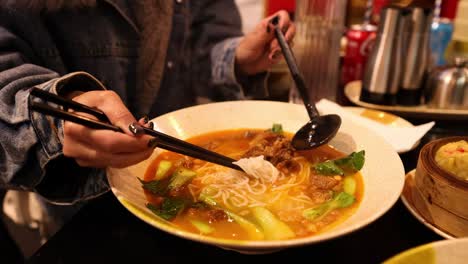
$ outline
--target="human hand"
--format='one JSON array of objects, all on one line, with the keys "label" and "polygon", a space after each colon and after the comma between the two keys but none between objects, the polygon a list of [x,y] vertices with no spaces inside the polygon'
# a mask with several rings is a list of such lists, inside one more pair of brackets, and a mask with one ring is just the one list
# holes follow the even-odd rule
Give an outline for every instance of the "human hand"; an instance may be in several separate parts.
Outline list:
[{"label": "human hand", "polygon": [[295,33],[295,26],[286,11],[282,10],[264,19],[257,25],[253,31],[245,35],[240,42],[236,50],[235,62],[236,64],[236,69],[240,74],[250,75],[265,71],[281,59],[281,49],[278,42],[275,37],[274,29],[271,23],[272,18],[278,16],[279,20],[278,27],[281,28],[285,36],[286,40],[290,45]]},{"label": "human hand", "polygon": [[[64,133],[63,152],[66,157],[74,158],[80,166],[89,167],[103,168],[107,166],[118,167],[125,167],[139,162],[149,157],[153,153],[153,148],[148,147],[149,136],[136,136],[127,129],[130,123],[137,122],[116,93],[112,91],[91,91],[86,93],[76,94],[72,94],[73,100],[91,107],[95,107],[104,112],[112,124],[121,128],[125,133],[116,132],[109,130],[99,130],[93,129],[71,122],[66,121],[64,124]],[[146,123],[140,120],[140,124]],[[93,117],[88,115],[92,119]]]}]

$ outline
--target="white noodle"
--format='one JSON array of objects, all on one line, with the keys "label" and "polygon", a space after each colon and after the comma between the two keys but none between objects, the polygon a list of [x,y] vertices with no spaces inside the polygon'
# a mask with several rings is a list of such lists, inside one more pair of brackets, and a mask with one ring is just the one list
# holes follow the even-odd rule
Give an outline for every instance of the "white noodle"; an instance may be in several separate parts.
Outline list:
[{"label": "white noodle", "polygon": [[[209,188],[209,193],[210,197],[223,206],[238,213],[247,211],[245,209],[258,206],[275,208],[281,211],[288,211],[296,209],[302,209],[310,207],[313,203],[311,199],[304,193],[310,176],[310,166],[305,158],[302,157],[293,159],[300,165],[299,173],[295,173],[287,175],[280,173],[276,174],[267,168],[268,172],[265,176],[257,174],[254,176],[241,172],[210,163],[206,163],[197,170],[197,176],[188,187],[192,194],[196,195],[202,192],[204,188]],[[251,162],[263,160],[263,156],[248,160]]]},{"label": "white noodle", "polygon": [[232,205],[238,208],[241,208],[247,206],[249,202],[244,196],[236,195],[234,196],[232,196],[229,201],[230,201]]},{"label": "white noodle", "polygon": [[261,181],[267,183],[275,183],[278,178],[280,174],[279,170],[275,166],[269,162],[265,160],[263,155],[259,155],[261,156],[240,159],[232,163],[237,165],[243,169],[248,175],[260,180]]}]

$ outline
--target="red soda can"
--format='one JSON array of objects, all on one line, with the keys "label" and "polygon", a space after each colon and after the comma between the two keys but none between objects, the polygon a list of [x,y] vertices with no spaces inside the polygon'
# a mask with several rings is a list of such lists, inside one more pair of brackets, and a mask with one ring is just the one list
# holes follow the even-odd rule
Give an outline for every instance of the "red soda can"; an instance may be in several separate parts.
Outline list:
[{"label": "red soda can", "polygon": [[345,52],[342,63],[342,84],[345,85],[350,82],[356,80],[362,80],[368,56],[373,46],[375,40],[377,28],[375,25],[367,24],[356,24],[358,25],[353,25],[347,30],[346,35],[347,42],[346,43]]}]

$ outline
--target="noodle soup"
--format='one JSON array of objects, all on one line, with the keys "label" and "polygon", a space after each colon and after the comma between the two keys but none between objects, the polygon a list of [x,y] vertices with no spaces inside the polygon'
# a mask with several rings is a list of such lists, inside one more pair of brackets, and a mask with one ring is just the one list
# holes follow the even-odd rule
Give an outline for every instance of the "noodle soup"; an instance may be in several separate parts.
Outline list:
[{"label": "noodle soup", "polygon": [[146,172],[142,184],[148,202],[147,207],[154,213],[184,230],[212,237],[245,240],[273,240],[288,239],[311,236],[324,231],[344,220],[355,211],[361,201],[363,192],[363,182],[359,171],[364,161],[363,152],[353,153],[348,156],[327,145],[309,151],[295,151],[290,143],[292,135],[282,131],[281,126],[274,125],[272,129],[265,130],[253,129],[241,129],[213,132],[188,139],[187,141],[238,160],[246,160],[255,168],[259,164],[258,159],[267,160],[277,173],[263,174],[257,177],[225,167],[171,152],[163,152],[151,163]]}]

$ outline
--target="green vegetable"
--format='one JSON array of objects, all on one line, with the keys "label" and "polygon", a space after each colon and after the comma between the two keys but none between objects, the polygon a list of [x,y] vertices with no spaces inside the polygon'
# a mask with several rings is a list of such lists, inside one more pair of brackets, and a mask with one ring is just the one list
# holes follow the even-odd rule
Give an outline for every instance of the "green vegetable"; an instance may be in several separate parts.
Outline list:
[{"label": "green vegetable", "polygon": [[157,169],[154,180],[161,180],[166,174],[172,166],[172,162],[167,160],[161,160]]},{"label": "green vegetable", "polygon": [[310,208],[303,211],[303,217],[311,221],[316,219],[323,215],[324,215],[330,211],[331,211],[330,207],[330,203],[327,202],[315,208]]},{"label": "green vegetable", "polygon": [[230,218],[237,223],[245,230],[248,235],[250,239],[257,240],[263,240],[265,236],[263,232],[253,223],[241,216],[229,210],[220,207],[215,200],[210,197],[208,193],[210,192],[210,187],[203,189],[201,193],[200,194],[199,199],[207,204],[212,207],[218,209],[223,210],[228,216]]},{"label": "green vegetable", "polygon": [[175,216],[176,218],[177,214],[185,208],[185,201],[181,200],[182,199],[172,198],[166,197],[160,207],[155,206],[154,204],[150,204],[150,203],[146,205],[148,209],[149,209],[155,214],[166,220],[172,220]]},{"label": "green vegetable", "polygon": [[345,192],[341,192],[337,195],[336,195],[332,202],[332,206],[336,208],[345,208],[351,206],[355,201],[355,197],[352,195]]},{"label": "green vegetable", "polygon": [[280,220],[272,213],[267,209],[263,207],[255,207],[251,209],[251,210],[255,219],[259,224],[262,228],[265,234],[265,238],[271,240],[278,240],[291,238],[295,237],[295,234],[289,226],[285,223]]},{"label": "green vegetable", "polygon": [[271,129],[271,130],[273,133],[282,134],[283,132],[282,125],[280,124],[274,123]]},{"label": "green vegetable", "polygon": [[365,151],[363,150],[359,152],[354,152],[347,156],[346,157],[334,160],[328,160],[324,162],[319,163],[315,165],[315,169],[319,174],[324,175],[339,175],[343,176],[347,173],[354,173],[358,171],[363,168],[365,157]]},{"label": "green vegetable", "polygon": [[253,223],[243,217],[232,212],[228,210],[224,210],[227,215],[233,220],[241,226],[247,233],[250,239],[257,240],[263,240],[265,236],[263,232]]},{"label": "green vegetable", "polygon": [[349,155],[346,157],[336,160],[335,159],[335,164],[345,170],[350,170],[348,171],[356,172],[363,168],[365,157],[365,151],[363,150],[359,152],[354,152]]},{"label": "green vegetable", "polygon": [[354,195],[356,190],[356,181],[353,176],[345,176],[343,182],[343,188],[344,192],[349,194]]},{"label": "green vegetable", "polygon": [[318,163],[315,167],[316,172],[322,175],[344,175],[344,171],[339,167],[335,164],[335,162],[331,160],[327,160],[327,161],[320,163]]},{"label": "green vegetable", "polygon": [[314,208],[310,208],[303,211],[303,217],[311,221],[318,220],[326,215],[333,210],[340,208],[348,207],[353,204],[355,200],[354,196],[345,192],[341,192],[336,195],[333,199],[318,206]]},{"label": "green vegetable", "polygon": [[206,187],[205,189],[203,189],[199,196],[199,199],[205,203],[211,206],[212,207],[219,207],[216,201],[209,196],[205,191]]},{"label": "green vegetable", "polygon": [[206,204],[206,203],[199,201],[200,202],[195,202],[190,205],[191,208],[202,209],[206,209],[210,208],[209,205]]},{"label": "green vegetable", "polygon": [[215,230],[213,227],[206,223],[198,220],[192,219],[190,219],[191,224],[202,234],[209,234],[215,231]]},{"label": "green vegetable", "polygon": [[146,190],[150,191],[151,193],[160,196],[164,196],[167,191],[167,187],[162,181],[156,180],[148,181],[144,181],[139,178],[138,179],[142,185],[142,187]]},{"label": "green vegetable", "polygon": [[170,189],[172,189],[180,187],[185,184],[189,181],[196,176],[196,172],[182,167],[175,171],[170,180],[168,187]]}]

